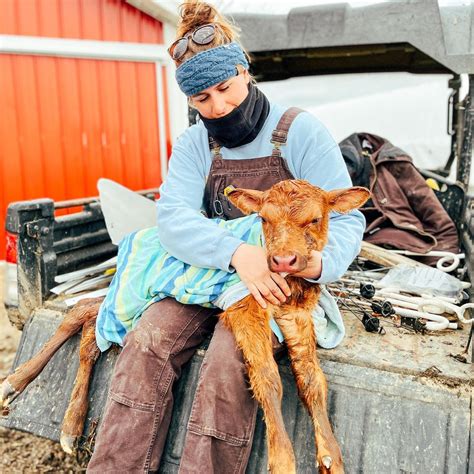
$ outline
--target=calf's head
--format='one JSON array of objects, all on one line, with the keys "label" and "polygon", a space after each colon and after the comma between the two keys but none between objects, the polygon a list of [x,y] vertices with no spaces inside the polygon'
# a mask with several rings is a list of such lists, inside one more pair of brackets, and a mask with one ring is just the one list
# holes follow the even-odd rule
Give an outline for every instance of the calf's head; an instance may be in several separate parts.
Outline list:
[{"label": "calf's head", "polygon": [[338,213],[346,213],[363,205],[371,194],[366,188],[358,187],[329,191],[327,192],[303,180],[286,180],[276,184],[264,192],[245,189],[235,189],[228,192],[228,197],[234,205],[240,209],[245,215],[258,212],[262,220],[268,263],[270,269],[275,272],[297,273],[305,269],[312,250],[321,251],[327,242],[328,236],[329,215],[332,210]]}]

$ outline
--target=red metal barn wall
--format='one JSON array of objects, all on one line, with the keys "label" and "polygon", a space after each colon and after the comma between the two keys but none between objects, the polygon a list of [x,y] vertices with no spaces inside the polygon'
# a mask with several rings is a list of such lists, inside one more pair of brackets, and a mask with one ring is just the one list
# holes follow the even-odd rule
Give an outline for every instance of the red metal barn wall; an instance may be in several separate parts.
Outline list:
[{"label": "red metal barn wall", "polygon": [[[159,123],[157,105],[157,83],[155,63],[81,59],[26,55],[0,54],[0,260],[5,258],[5,213],[9,202],[44,197],[61,200],[97,195],[96,182],[101,177],[111,178],[133,189],[143,189],[158,186],[161,182],[161,160],[166,160],[168,156],[160,156],[160,133],[166,134],[167,155],[170,149],[168,104],[164,104],[164,123]],[[163,44],[163,24],[155,20],[120,0],[0,0],[0,34],[157,44]],[[166,83],[162,82],[165,93],[161,96],[166,98]]]}]

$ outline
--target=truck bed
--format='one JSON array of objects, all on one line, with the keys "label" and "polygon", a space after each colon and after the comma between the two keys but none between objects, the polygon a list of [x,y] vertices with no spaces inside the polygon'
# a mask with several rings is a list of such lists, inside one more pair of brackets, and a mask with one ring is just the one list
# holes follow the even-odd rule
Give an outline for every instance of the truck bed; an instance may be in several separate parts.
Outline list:
[{"label": "truck bed", "polygon": [[[382,320],[386,335],[368,333],[354,315],[345,312],[346,338],[335,350],[318,350],[329,388],[329,412],[336,436],[340,442],[347,473],[369,473],[430,472],[463,473],[473,472],[474,441],[473,436],[473,381],[471,365],[459,362],[449,355],[460,353],[468,340],[468,329],[423,335],[411,333]],[[9,416],[1,420],[2,426],[20,429],[55,440],[59,440],[60,426],[72,388],[78,363],[77,353],[79,339],[77,335],[65,344],[46,367],[41,375],[12,403]],[[287,357],[278,361],[284,387],[283,410],[286,426],[294,445],[299,473],[315,473],[313,432],[310,420],[298,398]],[[162,473],[177,473],[184,439],[184,431],[190,410],[199,370],[206,348],[205,343],[189,363],[175,390],[176,400],[172,423],[160,469]],[[54,331],[63,316],[55,300],[47,308],[36,310],[27,324],[28,344],[22,339],[14,363],[15,367],[34,355]],[[91,403],[87,419],[85,443],[100,422],[111,374],[120,349],[115,347],[100,357],[95,369],[90,392]],[[264,425],[260,411],[250,460],[247,473],[267,473]]]},{"label": "truck bed", "polygon": [[[329,387],[329,414],[343,453],[347,473],[474,473],[473,400],[472,365],[460,363],[449,355],[461,353],[468,339],[468,329],[422,335],[391,326],[388,320],[382,322],[387,334],[383,336],[367,332],[353,314],[345,314],[347,336],[336,350],[318,350]],[[108,238],[99,204],[92,202],[76,215],[54,217],[54,204],[50,199],[13,204],[9,209],[8,231],[18,234],[18,308],[8,308],[9,318],[19,326],[26,323],[13,367],[26,361],[38,351],[59,325],[65,310],[64,297],[50,297],[55,275],[86,267],[112,256],[117,251]],[[2,426],[19,429],[57,441],[77,370],[79,335],[67,342],[52,359],[43,372],[12,404],[9,416],[0,420]],[[286,426],[294,445],[299,473],[315,473],[313,432],[309,417],[298,399],[288,360],[285,356],[279,363],[284,388],[283,411]],[[199,370],[206,348],[205,343],[189,363],[175,389],[175,407],[160,472],[173,473],[178,471],[185,433]],[[90,389],[90,404],[83,443],[87,448],[100,422],[110,378],[120,348],[113,348],[98,359]],[[260,411],[247,473],[267,473],[264,422]],[[463,221],[462,233],[471,281],[473,275],[472,246],[474,242],[473,201],[472,197]]]}]

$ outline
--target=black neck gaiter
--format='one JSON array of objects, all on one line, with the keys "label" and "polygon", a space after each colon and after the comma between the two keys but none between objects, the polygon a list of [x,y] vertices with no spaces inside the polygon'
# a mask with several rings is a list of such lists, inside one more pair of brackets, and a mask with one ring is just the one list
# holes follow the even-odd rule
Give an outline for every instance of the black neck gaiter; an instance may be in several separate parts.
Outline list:
[{"label": "black neck gaiter", "polygon": [[208,119],[200,115],[200,117],[204,124],[210,136],[216,140],[219,145],[228,148],[233,148],[247,144],[254,140],[262,128],[271,108],[267,97],[256,87],[251,82],[249,85],[249,93],[242,103],[231,112],[225,116],[215,119]]}]

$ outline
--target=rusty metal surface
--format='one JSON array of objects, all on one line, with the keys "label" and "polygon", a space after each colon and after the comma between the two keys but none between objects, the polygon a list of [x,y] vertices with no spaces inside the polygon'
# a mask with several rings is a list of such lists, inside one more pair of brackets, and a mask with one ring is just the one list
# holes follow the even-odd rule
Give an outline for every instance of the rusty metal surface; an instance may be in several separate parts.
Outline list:
[{"label": "rusty metal surface", "polygon": [[[440,472],[465,474],[472,471],[472,387],[469,380],[462,377],[432,378],[412,370],[405,371],[385,365],[382,370],[364,365],[363,358],[352,355],[355,363],[342,360],[343,348],[332,351],[320,351],[323,369],[328,377],[330,417],[343,452],[347,473],[411,473]],[[57,440],[77,367],[77,338],[66,343],[34,383],[14,402],[9,416],[0,420],[3,426],[19,429]],[[283,412],[286,425],[295,447],[299,473],[314,473],[313,433],[309,418],[297,397],[295,387],[287,359],[279,362],[284,388]],[[188,419],[199,369],[205,348],[201,348],[187,367],[175,390],[176,400],[172,423],[160,471],[167,474],[177,472],[184,439],[184,428]],[[32,356],[53,332],[61,317],[61,312],[39,310],[25,329],[15,362],[15,366]],[[86,425],[86,432],[99,420],[106,398],[107,387],[117,353],[113,352],[100,358],[96,367],[90,393],[91,404]],[[266,473],[267,468],[264,425],[260,414],[247,473]],[[370,351],[360,338],[360,351]],[[339,361],[327,359],[330,353],[334,357],[339,353]],[[372,342],[382,338],[370,334]],[[353,348],[355,333],[349,339]],[[386,359],[387,354],[380,353],[380,358]]]}]

